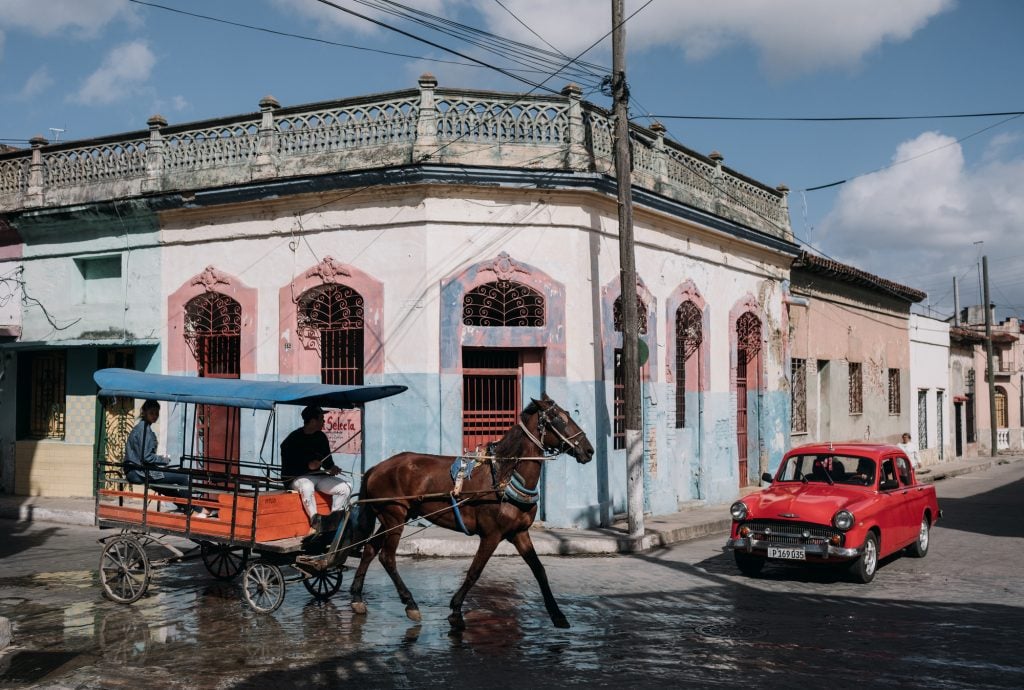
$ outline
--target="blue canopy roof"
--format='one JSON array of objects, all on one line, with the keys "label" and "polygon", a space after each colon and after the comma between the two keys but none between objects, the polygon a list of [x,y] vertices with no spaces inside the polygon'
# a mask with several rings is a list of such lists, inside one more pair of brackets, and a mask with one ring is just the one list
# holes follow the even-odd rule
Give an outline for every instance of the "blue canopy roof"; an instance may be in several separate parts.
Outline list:
[{"label": "blue canopy roof", "polygon": [[301,383],[211,378],[150,374],[127,369],[109,368],[96,371],[93,378],[100,388],[99,395],[106,397],[116,396],[178,402],[212,404],[255,409],[272,409],[275,404],[314,405],[329,408],[351,408],[370,401],[388,397],[405,391],[408,387],[399,385],[351,386],[328,385],[316,383]]}]

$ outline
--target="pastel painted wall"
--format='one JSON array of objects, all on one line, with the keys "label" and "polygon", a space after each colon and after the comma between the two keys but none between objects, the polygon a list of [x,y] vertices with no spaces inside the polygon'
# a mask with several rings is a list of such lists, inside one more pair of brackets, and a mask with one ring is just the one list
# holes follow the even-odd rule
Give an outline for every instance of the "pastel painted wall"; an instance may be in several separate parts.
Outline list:
[{"label": "pastel painted wall", "polygon": [[909,324],[910,350],[911,361],[910,374],[911,405],[908,431],[912,436],[912,443],[920,443],[918,407],[918,396],[923,390],[926,402],[926,448],[919,451],[919,457],[923,465],[949,460],[954,455],[950,442],[950,431],[954,422],[950,378],[950,368],[949,323],[915,314],[911,314]]}]

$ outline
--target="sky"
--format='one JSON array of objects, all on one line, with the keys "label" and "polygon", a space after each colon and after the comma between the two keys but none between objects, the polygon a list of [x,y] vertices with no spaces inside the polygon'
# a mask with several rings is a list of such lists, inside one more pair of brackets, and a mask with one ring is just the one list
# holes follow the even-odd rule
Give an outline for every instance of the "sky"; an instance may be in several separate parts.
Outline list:
[{"label": "sky", "polygon": [[[626,0],[626,69],[631,94],[630,117],[642,125],[662,121],[671,138],[700,153],[721,152],[728,166],[769,185],[788,185],[793,232],[806,249],[929,293],[917,310],[942,319],[953,314],[953,278],[959,278],[961,306],[980,303],[980,259],[987,255],[992,299],[999,318],[1024,315],[1024,116],[837,122],[788,122],[687,119],[681,117],[829,117],[951,115],[1024,111],[1024,0]],[[173,124],[256,111],[261,97],[270,94],[287,106],[415,87],[417,77],[428,70],[445,86],[525,92],[534,87],[489,68],[386,29],[317,0],[155,0],[148,4],[126,0],[0,0],[0,142],[22,147],[34,134],[64,141],[144,129],[147,118],[158,112]],[[610,71],[610,0],[405,0],[404,4],[509,38],[574,57],[597,42],[583,57],[596,75]],[[508,71],[522,67],[472,45],[382,12],[383,0],[331,0],[337,4]],[[519,77],[558,91],[569,81],[581,82],[587,100],[610,108],[593,76],[526,72]],[[183,11],[302,37],[285,36],[188,16]],[[391,55],[332,44],[344,44],[402,55]]]}]

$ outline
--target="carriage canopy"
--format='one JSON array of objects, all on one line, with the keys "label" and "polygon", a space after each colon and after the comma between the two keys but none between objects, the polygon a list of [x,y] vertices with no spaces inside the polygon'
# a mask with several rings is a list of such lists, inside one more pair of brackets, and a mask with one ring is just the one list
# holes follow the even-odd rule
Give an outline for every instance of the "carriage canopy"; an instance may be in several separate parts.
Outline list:
[{"label": "carriage canopy", "polygon": [[94,380],[100,388],[99,397],[126,397],[175,402],[223,405],[243,408],[271,410],[276,404],[313,405],[329,408],[354,408],[368,402],[396,395],[406,390],[406,385],[363,385],[349,386],[309,383],[228,379],[152,374],[126,369],[108,368],[95,371]]}]

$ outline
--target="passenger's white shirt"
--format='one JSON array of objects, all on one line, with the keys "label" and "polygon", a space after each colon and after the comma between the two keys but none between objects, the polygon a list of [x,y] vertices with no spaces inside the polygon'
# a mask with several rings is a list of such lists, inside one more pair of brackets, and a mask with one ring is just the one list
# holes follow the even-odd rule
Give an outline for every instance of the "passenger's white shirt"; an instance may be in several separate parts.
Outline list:
[{"label": "passenger's white shirt", "polygon": [[897,444],[905,453],[909,459],[913,467],[916,469],[920,466],[918,450],[916,444],[912,441],[907,443],[901,443]]}]

